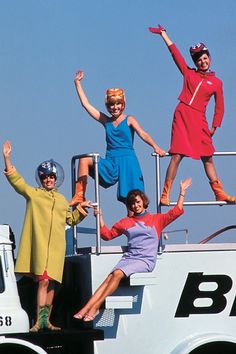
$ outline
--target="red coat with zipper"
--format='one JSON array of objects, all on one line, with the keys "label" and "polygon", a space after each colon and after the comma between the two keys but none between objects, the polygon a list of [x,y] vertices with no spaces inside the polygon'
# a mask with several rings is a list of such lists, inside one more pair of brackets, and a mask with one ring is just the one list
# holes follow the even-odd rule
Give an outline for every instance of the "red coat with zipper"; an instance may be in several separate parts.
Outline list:
[{"label": "red coat with zipper", "polygon": [[214,115],[212,125],[214,127],[220,127],[223,118],[224,110],[224,101],[222,85],[222,81],[216,77],[214,72],[201,73],[194,69],[188,67],[184,59],[174,43],[168,47],[175,62],[182,74],[184,79],[182,90],[178,98],[180,102],[176,108],[172,125],[170,153],[173,154],[178,153],[195,159],[199,159],[203,156],[211,156],[215,150],[213,145],[211,136],[206,117],[206,109],[211,97],[214,96],[215,104]]}]

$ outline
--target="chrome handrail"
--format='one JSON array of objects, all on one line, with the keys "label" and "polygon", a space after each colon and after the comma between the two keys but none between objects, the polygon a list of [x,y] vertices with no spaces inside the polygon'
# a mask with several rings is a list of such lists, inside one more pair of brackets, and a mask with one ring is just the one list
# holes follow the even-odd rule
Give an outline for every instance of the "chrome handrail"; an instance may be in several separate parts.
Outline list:
[{"label": "chrome handrail", "polygon": [[[72,157],[71,162],[72,193],[73,196],[75,192],[76,172],[76,161],[82,158],[90,157],[93,159],[94,167],[94,173],[95,195],[95,202],[100,209],[99,179],[98,170],[98,165],[99,153],[88,153],[86,154],[76,155]],[[159,214],[161,211],[161,205],[160,201],[161,195],[161,176],[160,159],[166,157],[172,156],[167,152],[162,158],[156,153],[151,153],[155,158],[156,182],[156,209]],[[184,202],[184,206],[197,206],[216,205],[220,206],[227,205],[233,205],[224,201],[192,201],[190,202]],[[99,213],[96,217],[96,253],[99,254],[101,253],[101,249],[100,224],[100,217]],[[74,225],[73,236],[73,250],[74,254],[77,254],[77,229]],[[236,156],[236,152],[215,152],[212,156]],[[162,254],[163,244],[162,234],[160,238],[158,252]],[[177,204],[177,202],[171,202],[169,206],[173,206]]]},{"label": "chrome handrail", "polygon": [[215,232],[209,236],[200,241],[199,244],[204,244],[215,238],[217,236],[221,234],[226,231],[234,229],[236,229],[236,225],[232,225],[225,227]]},{"label": "chrome handrail", "polygon": [[[160,201],[161,195],[161,186],[160,159],[166,157],[171,157],[171,154],[167,153],[163,156],[161,157],[156,153],[151,153],[153,154],[151,155],[155,157],[156,180],[156,208],[157,212],[161,212],[161,205]],[[191,202],[184,202],[185,207],[186,206],[200,206],[216,205],[220,206],[227,205],[235,205],[235,204],[224,202],[226,201],[193,201]],[[236,156],[236,152],[216,152],[212,155],[215,156]],[[161,235],[159,243],[159,253],[163,252],[162,251],[162,243],[163,245],[162,235]],[[173,206],[177,204],[177,202],[170,202],[170,206]]]}]

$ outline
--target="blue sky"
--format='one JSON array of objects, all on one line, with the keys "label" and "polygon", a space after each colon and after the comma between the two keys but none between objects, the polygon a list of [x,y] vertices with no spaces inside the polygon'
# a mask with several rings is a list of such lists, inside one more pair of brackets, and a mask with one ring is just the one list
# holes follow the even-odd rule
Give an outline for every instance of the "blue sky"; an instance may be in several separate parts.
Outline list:
[{"label": "blue sky", "polygon": [[[209,47],[212,58],[212,68],[223,81],[226,110],[222,126],[215,134],[214,143],[217,151],[235,151],[236,109],[235,59],[236,55],[236,31],[235,26],[236,0],[209,0],[200,3],[192,0],[167,1],[147,0],[93,1],[63,0],[1,0],[0,25],[0,90],[1,94],[0,115],[1,123],[0,138],[1,146],[7,138],[13,143],[12,161],[30,185],[35,185],[34,173],[38,164],[45,159],[53,158],[62,164],[65,170],[66,178],[61,191],[67,198],[71,198],[70,162],[73,155],[94,151],[104,155],[105,144],[103,127],[91,119],[81,107],[74,88],[74,73],[81,68],[86,72],[83,84],[90,101],[100,110],[104,110],[104,91],[110,87],[123,87],[126,92],[126,113],[134,115],[142,126],[147,130],[162,148],[168,150],[173,113],[182,84],[182,78],[161,38],[148,33],[148,27],[160,23],[165,26],[171,38],[179,48],[190,66],[193,66],[187,49],[201,40]],[[236,206],[186,207],[185,214],[168,229],[188,228],[190,242],[196,242],[222,227],[235,224]],[[15,193],[1,174],[0,179],[0,222],[10,224],[18,240],[24,217],[25,201]],[[214,200],[200,161],[185,159],[180,167],[173,191],[173,201],[177,197],[180,179],[191,176],[194,182],[186,200]],[[147,193],[151,200],[150,211],[155,211],[155,168],[154,159],[151,155],[152,149],[136,137],[135,146],[143,171]],[[109,225],[125,215],[125,207],[116,200],[116,187],[107,190],[101,189],[101,200],[105,221]],[[236,196],[236,157],[215,158],[217,170],[226,190]],[[219,241],[236,241],[233,232],[221,237]],[[184,236],[176,234],[170,237],[172,242],[183,242]],[[81,226],[94,226],[94,219],[92,214]],[[93,198],[93,181],[89,180],[88,198]],[[162,178],[163,180],[168,160],[162,159]],[[208,121],[211,126],[213,104],[208,109]],[[3,171],[3,158],[0,163]]]}]

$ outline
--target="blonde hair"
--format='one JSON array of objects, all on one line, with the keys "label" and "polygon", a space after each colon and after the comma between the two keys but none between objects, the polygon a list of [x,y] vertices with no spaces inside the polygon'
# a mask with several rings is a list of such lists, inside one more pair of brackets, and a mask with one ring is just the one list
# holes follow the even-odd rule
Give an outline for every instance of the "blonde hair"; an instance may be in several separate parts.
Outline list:
[{"label": "blonde hair", "polygon": [[119,102],[117,103],[122,103],[125,108],[125,94],[123,89],[119,88],[109,88],[111,89],[107,89],[105,97],[105,102],[106,106],[109,106],[113,104]]}]

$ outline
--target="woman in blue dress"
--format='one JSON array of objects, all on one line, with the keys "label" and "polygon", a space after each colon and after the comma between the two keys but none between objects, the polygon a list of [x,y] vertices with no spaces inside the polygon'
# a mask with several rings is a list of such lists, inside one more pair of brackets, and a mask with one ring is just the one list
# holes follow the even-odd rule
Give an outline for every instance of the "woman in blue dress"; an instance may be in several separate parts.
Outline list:
[{"label": "woman in blue dress", "polygon": [[[137,189],[144,190],[144,185],[142,172],[133,146],[134,134],[136,132],[142,140],[151,146],[157,154],[163,156],[165,153],[154,141],[148,133],[144,131],[135,118],[130,115],[126,116],[123,112],[125,108],[125,95],[123,89],[108,89],[106,93],[105,102],[107,110],[111,116],[101,112],[91,105],[82,87],[81,82],[84,76],[84,71],[78,71],[74,80],[77,93],[79,97],[81,104],[89,114],[93,118],[104,126],[106,134],[106,141],[107,145],[105,158],[100,158],[98,164],[99,184],[105,188],[108,188],[118,182],[117,199],[124,203],[128,192],[133,189]],[[93,159],[90,157],[80,159],[78,169],[78,178],[76,182],[76,191],[70,203],[71,207],[84,201],[88,175],[93,176]]]}]

